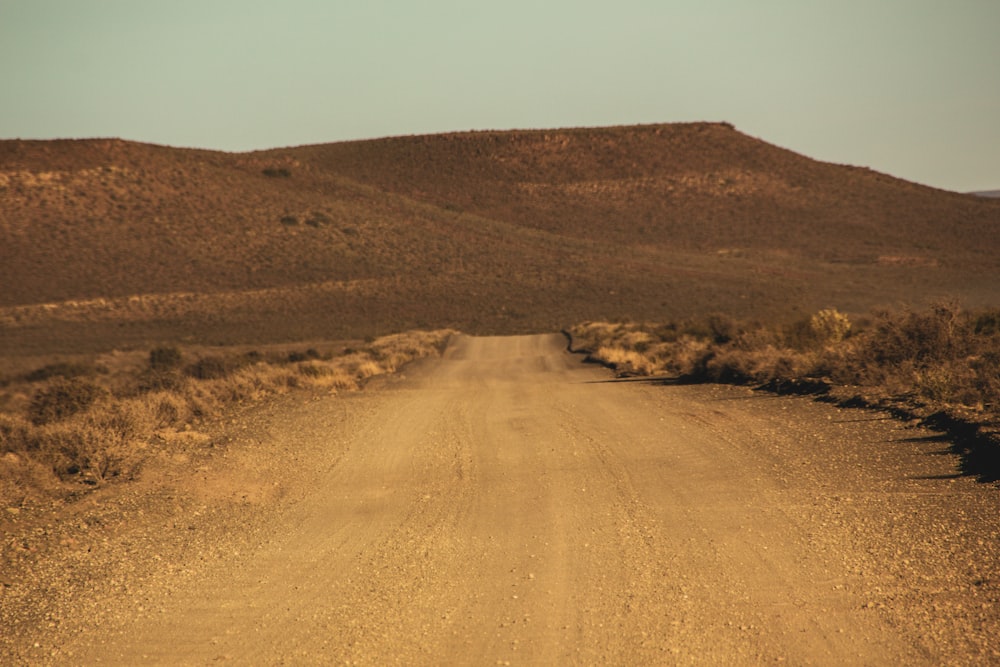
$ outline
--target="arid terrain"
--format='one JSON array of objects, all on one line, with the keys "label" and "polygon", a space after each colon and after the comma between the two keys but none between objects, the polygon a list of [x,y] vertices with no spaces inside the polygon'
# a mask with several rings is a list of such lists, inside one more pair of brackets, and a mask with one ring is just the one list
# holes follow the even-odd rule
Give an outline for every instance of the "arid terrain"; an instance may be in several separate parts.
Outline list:
[{"label": "arid terrain", "polygon": [[[295,147],[237,154],[149,145],[113,139],[0,142],[0,664],[802,664],[1000,664],[1000,494],[1000,199],[935,190],[862,168],[816,162],[714,122],[628,127],[447,134]],[[824,395],[824,402],[774,392]]]},{"label": "arid terrain", "polygon": [[1000,496],[995,488],[958,476],[937,435],[870,413],[728,387],[612,382],[610,373],[566,353],[562,336],[458,338],[444,354],[352,397],[277,404],[233,419],[228,428],[234,439],[201,453],[194,471],[179,458],[163,461],[125,494],[94,494],[75,508],[73,521],[28,531],[23,546],[54,555],[20,571],[31,577],[3,582],[1,650],[8,664],[709,664],[968,665],[1000,661],[994,638],[1000,629]]},{"label": "arid terrain", "polygon": [[747,136],[724,124],[697,123],[596,129],[469,133],[330,144],[239,154],[180,149],[114,140],[0,141],[0,355],[17,356],[96,351],[169,342],[261,344],[294,340],[362,338],[414,328],[452,328],[475,334],[550,332],[580,321],[624,317],[652,319],[708,313],[786,319],[832,306],[852,314],[901,303],[921,305],[952,296],[970,307],[993,306],[1000,287],[1000,200],[934,190],[861,168],[821,163]]}]

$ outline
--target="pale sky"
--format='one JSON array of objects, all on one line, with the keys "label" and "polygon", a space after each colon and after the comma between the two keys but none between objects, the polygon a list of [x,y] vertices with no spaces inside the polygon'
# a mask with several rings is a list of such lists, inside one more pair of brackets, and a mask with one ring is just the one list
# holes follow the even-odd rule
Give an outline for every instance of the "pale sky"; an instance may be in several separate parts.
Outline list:
[{"label": "pale sky", "polygon": [[0,138],[118,137],[145,142],[236,151],[387,136],[471,130],[594,126],[707,120],[732,122],[740,131],[820,160],[864,166],[909,180],[958,191],[1000,189],[1000,0],[531,0],[266,0],[0,0]]}]

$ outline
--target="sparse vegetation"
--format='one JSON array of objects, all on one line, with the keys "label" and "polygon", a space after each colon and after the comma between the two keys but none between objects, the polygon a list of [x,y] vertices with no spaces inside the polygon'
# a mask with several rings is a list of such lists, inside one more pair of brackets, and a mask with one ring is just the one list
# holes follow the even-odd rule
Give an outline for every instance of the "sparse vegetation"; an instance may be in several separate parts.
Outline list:
[{"label": "sparse vegetation", "polygon": [[60,377],[48,386],[37,391],[28,408],[28,417],[32,423],[38,426],[62,420],[85,410],[106,394],[107,390],[91,381],[76,378],[68,379]]},{"label": "sparse vegetation", "polygon": [[885,389],[890,392],[984,411],[1000,407],[1000,334],[989,323],[997,316],[995,312],[969,313],[952,304],[942,304],[928,311],[878,311],[864,328],[853,327],[847,316],[831,308],[780,328],[719,317],[662,325],[630,323],[586,323],[570,329],[576,345],[597,360],[615,367],[622,373],[643,375],[666,373],[693,380],[757,383],[808,380],[833,384]]},{"label": "sparse vegetation", "polygon": [[94,364],[62,362],[57,362],[52,364],[48,364],[25,375],[24,379],[29,382],[37,382],[56,377],[60,377],[68,379],[83,377],[89,377],[95,375],[100,371]]},{"label": "sparse vegetation", "polygon": [[65,480],[80,480],[94,485],[115,478],[128,478],[139,469],[151,446],[171,440],[171,433],[184,432],[195,424],[221,416],[228,409],[296,389],[332,391],[357,389],[367,378],[396,371],[407,362],[442,350],[452,332],[446,330],[430,332],[417,331],[380,338],[365,346],[339,355],[323,355],[314,348],[280,354],[217,352],[203,355],[185,366],[184,355],[178,347],[158,347],[149,352],[148,361],[124,378],[105,375],[66,378],[62,372],[33,373],[34,396],[23,413],[0,413],[0,455],[13,455],[3,462],[21,469],[41,470]]},{"label": "sparse vegetation", "polygon": [[[844,404],[889,407],[898,412],[982,433],[1000,432],[1000,330],[996,327],[1000,311],[968,312],[948,302],[924,311],[877,311],[865,326],[854,326],[844,314],[830,308],[785,326],[777,327],[719,317],[663,324],[589,322],[570,329],[575,349],[588,352],[591,359],[613,366],[621,375],[669,375],[685,381],[749,384],[783,392],[837,395]],[[1000,449],[993,445],[995,461],[989,465],[1000,466]],[[988,474],[1000,474],[999,468]]]},{"label": "sparse vegetation", "polygon": [[210,355],[202,358],[184,369],[185,374],[193,378],[204,380],[219,379],[224,378],[248,363],[246,359],[228,357],[221,355]]},{"label": "sparse vegetation", "polygon": [[179,389],[182,380],[181,369],[183,362],[183,355],[177,347],[159,347],[151,350],[147,368],[139,372],[136,378],[136,390],[140,393],[152,391]]},{"label": "sparse vegetation", "polygon": [[149,357],[149,366],[151,370],[159,372],[166,372],[177,369],[182,365],[183,359],[183,355],[177,347],[159,347],[151,350]]},{"label": "sparse vegetation", "polygon": [[195,336],[189,343],[258,345],[328,337],[359,339],[373,333],[452,326],[473,334],[546,332],[585,319],[703,316],[713,308],[737,317],[783,318],[831,303],[856,313],[887,302],[925,305],[930,295],[953,294],[972,306],[987,304],[998,291],[1000,201],[942,192],[871,172],[818,162],[742,134],[723,123],[686,124],[507,132],[476,132],[284,148],[247,154],[196,151],[118,141],[0,141],[0,180],[7,181],[0,244],[7,251],[0,265],[0,346],[8,355],[72,354]]}]

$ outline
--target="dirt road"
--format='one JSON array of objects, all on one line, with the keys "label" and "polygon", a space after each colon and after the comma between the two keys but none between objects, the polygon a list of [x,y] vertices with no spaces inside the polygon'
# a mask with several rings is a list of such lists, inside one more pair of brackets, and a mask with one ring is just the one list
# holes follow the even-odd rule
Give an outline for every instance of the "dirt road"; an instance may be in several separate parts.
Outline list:
[{"label": "dirt road", "polygon": [[282,408],[233,427],[260,434],[206,464],[197,483],[174,483],[160,504],[144,505],[117,534],[105,533],[106,568],[92,588],[65,575],[63,610],[9,650],[15,661],[66,664],[544,664],[752,664],[780,661],[798,665],[997,663],[1000,628],[1000,501],[997,488],[954,476],[955,462],[933,435],[863,412],[725,387],[686,387],[610,381],[609,373],[566,353],[560,336],[459,339],[438,359],[354,397],[325,399]]}]

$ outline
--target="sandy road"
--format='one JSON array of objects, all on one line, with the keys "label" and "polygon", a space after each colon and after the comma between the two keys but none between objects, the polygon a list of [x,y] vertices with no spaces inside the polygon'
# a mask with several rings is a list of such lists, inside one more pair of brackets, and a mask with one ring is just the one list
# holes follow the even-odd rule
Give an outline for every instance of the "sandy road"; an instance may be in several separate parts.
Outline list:
[{"label": "sandy road", "polygon": [[[402,379],[356,397],[312,402],[269,421],[269,439],[309,456],[293,465],[310,469],[282,498],[264,504],[241,536],[239,521],[214,535],[214,551],[175,566],[169,582],[149,574],[102,592],[84,619],[64,620],[45,659],[66,664],[545,664],[897,664],[986,663],[1000,661],[990,639],[1000,631],[1000,572],[996,541],[1000,506],[997,489],[950,477],[955,465],[931,436],[865,413],[723,387],[668,387],[610,382],[608,373],[564,352],[559,335],[511,338],[459,338],[440,360],[425,364]],[[276,459],[274,475],[291,474]]]}]

